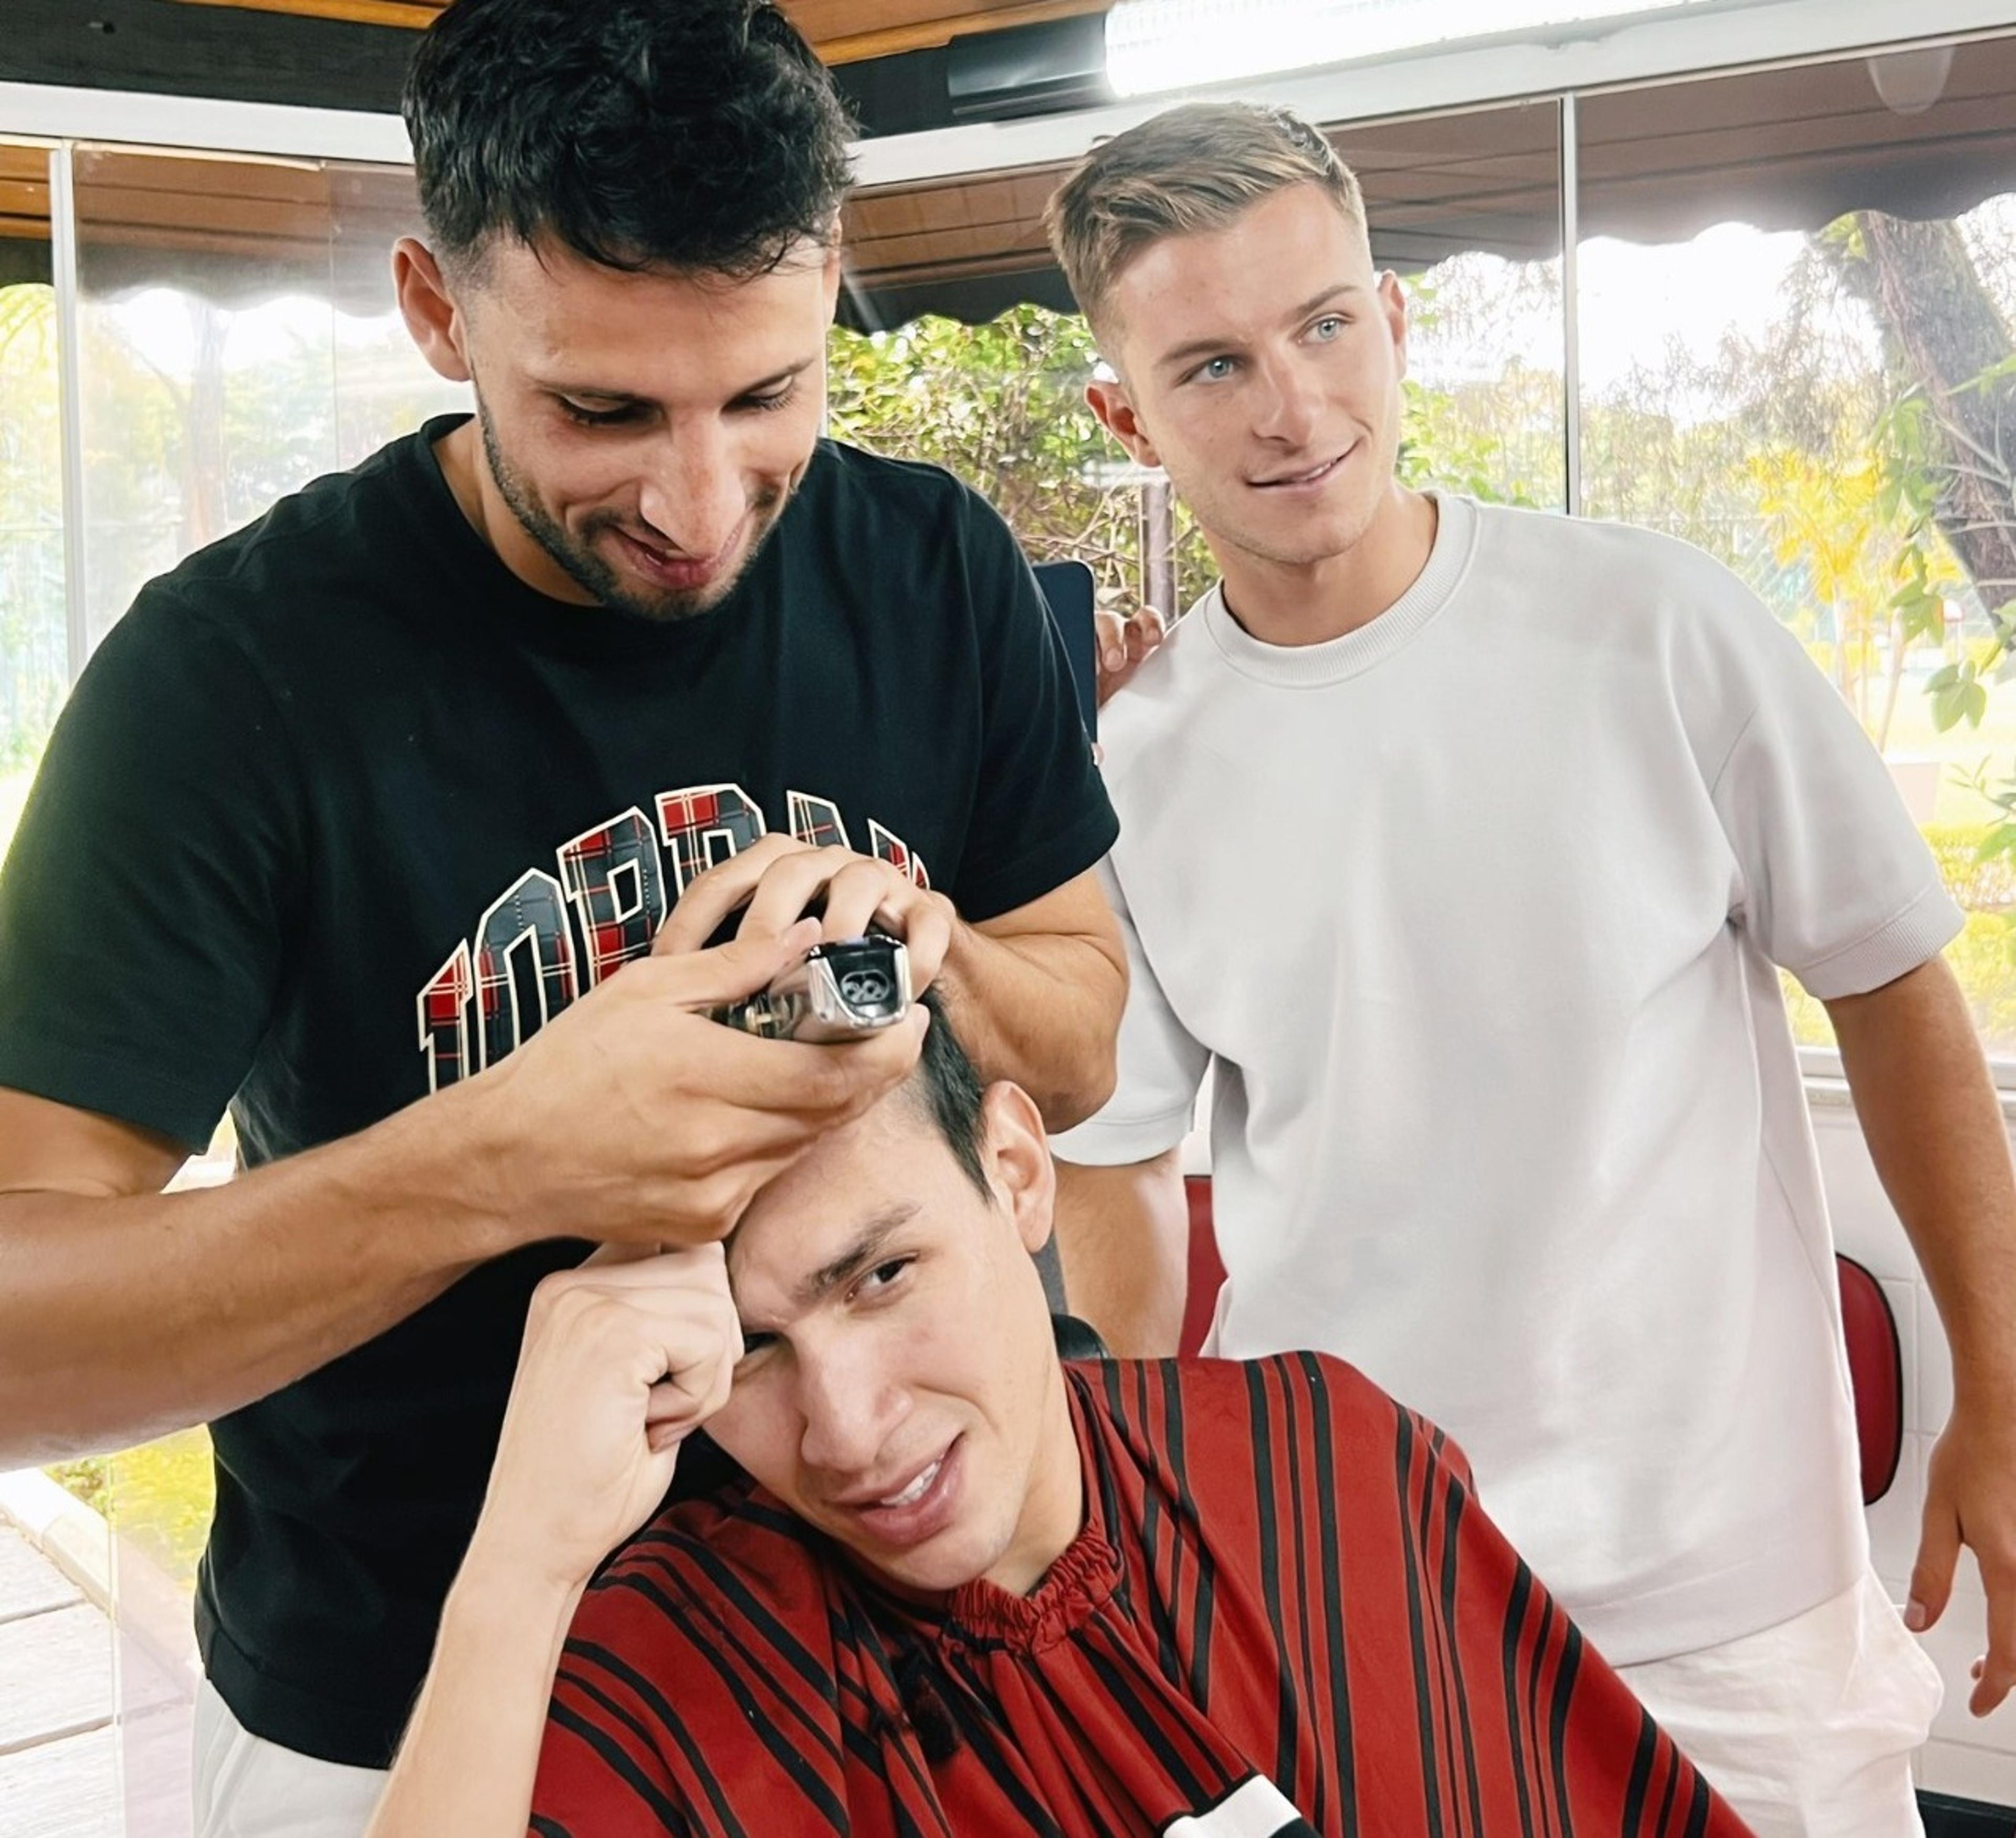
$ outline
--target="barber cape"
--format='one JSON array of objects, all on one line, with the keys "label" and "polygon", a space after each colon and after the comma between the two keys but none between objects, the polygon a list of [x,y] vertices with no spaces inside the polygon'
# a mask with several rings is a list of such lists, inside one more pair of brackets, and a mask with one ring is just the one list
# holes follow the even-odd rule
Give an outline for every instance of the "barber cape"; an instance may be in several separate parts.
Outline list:
[{"label": "barber cape", "polygon": [[1744,1829],[1579,1634],[1476,1504],[1462,1456],[1436,1431],[1337,1360],[1304,1353],[1250,1361],[1090,1362],[1064,1368],[1085,1479],[1085,1524],[1035,1591],[1024,1598],[979,1581],[927,1606],[889,1590],[749,1481],[666,1511],[611,1563],[584,1598],[561,1663],[538,1771],[533,1829],[545,1838],[627,1838],[646,1833],[1167,1834],[1171,1838],[1273,1838],[1317,1833],[1379,1838],[1524,1838],[1582,1830],[1637,1838],[1739,1838]]}]

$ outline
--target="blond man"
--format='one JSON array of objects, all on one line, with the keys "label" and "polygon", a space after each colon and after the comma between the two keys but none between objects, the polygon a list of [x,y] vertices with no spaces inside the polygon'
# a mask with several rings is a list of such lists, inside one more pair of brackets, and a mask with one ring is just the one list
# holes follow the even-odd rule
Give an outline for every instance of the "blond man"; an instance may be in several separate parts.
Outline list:
[{"label": "blond man", "polygon": [[1068,1162],[1060,1231],[1073,1301],[1125,1353],[1172,1350],[1182,1304],[1186,1222],[1175,1153],[1208,1071],[1223,1285],[1211,1348],[1233,1357],[1309,1346],[1348,1357],[1470,1449],[1483,1498],[1663,1724],[1765,1837],[1885,1838],[1917,1828],[1907,1764],[1939,1702],[1939,1681],[1869,1570],[1821,1187],[1776,967],[1788,968],[1828,1007],[1874,1155],[1925,1267],[1955,1350],[1957,1407],[1935,1453],[1909,1616],[1921,1626],[1942,1611],[1963,1539],[1981,1559],[1992,1634],[1973,1704],[1985,1714],[2016,1680],[2016,1196],[1996,1102],[1964,1006],[1938,954],[1960,921],[1875,754],[1791,637],[1726,571],[1683,543],[1618,526],[1514,511],[1396,482],[1408,312],[1398,280],[1373,266],[1359,188],[1320,134],[1284,112],[1222,104],[1177,108],[1096,149],[1052,201],[1053,241],[1116,376],[1091,387],[1093,409],[1136,461],[1165,468],[1204,528],[1223,575],[1106,713],[1107,775],[1123,828],[1107,867],[1133,957],[1117,1096],[1057,1147]]}]

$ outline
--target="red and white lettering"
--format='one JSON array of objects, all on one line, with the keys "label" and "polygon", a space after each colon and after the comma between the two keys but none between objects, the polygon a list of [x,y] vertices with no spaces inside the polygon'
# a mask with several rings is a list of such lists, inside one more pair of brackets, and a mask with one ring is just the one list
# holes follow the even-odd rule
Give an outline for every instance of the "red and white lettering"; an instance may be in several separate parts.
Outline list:
[{"label": "red and white lettering", "polygon": [[913,852],[906,844],[871,818],[869,826],[872,852],[902,872],[917,887],[927,890],[931,887],[928,873],[922,858]]},{"label": "red and white lettering", "polygon": [[495,1065],[574,1000],[578,992],[574,949],[562,887],[554,876],[532,869],[485,913],[479,927],[474,957],[484,1065]]},{"label": "red and white lettering", "polygon": [[657,838],[642,810],[634,808],[563,845],[558,854],[563,883],[579,915],[589,986],[594,987],[630,959],[647,954],[667,908]]},{"label": "red and white lettering", "polygon": [[467,942],[459,941],[453,952],[420,993],[417,1002],[419,1044],[427,1066],[430,1092],[437,1091],[463,1079],[470,1069],[470,1029],[468,1006],[473,985],[471,953]]},{"label": "red and white lettering", "polygon": [[752,845],[766,833],[762,812],[737,785],[727,784],[660,794],[656,801],[661,831],[672,868],[675,900],[700,874]]},{"label": "red and white lettering", "polygon": [[830,800],[794,791],[787,792],[790,832],[797,840],[809,847],[837,847],[851,849],[851,844],[837,806]]}]

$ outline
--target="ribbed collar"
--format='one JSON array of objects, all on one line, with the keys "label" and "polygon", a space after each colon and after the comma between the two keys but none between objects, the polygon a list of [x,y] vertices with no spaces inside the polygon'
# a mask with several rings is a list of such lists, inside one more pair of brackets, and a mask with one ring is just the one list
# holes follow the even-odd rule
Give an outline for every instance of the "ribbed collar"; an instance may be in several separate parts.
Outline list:
[{"label": "ribbed collar", "polygon": [[1334,684],[1375,668],[1408,644],[1447,604],[1472,558],[1478,521],[1476,506],[1470,499],[1437,491],[1430,492],[1438,507],[1438,526],[1430,557],[1420,575],[1395,603],[1363,625],[1334,640],[1305,646],[1282,646],[1262,642],[1242,629],[1224,604],[1222,582],[1214,586],[1196,607],[1221,654],[1235,671],[1255,680],[1287,688],[1315,688]]},{"label": "ribbed collar", "polygon": [[1102,1476],[1106,1458],[1092,1422],[1085,1381],[1067,1365],[1064,1370],[1066,1393],[1084,1472],[1084,1522],[1077,1534],[1030,1593],[1019,1595],[981,1578],[927,1598],[895,1589],[869,1566],[855,1559],[856,1569],[884,1605],[913,1627],[941,1641],[1026,1652],[1040,1652],[1065,1639],[1095,1615],[1119,1587],[1124,1569],[1103,1518]]}]

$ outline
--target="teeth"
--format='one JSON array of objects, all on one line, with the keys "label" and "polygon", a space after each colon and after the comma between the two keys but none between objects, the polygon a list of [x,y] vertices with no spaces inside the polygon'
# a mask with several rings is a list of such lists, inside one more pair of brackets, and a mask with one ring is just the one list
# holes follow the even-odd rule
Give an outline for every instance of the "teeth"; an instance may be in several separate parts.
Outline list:
[{"label": "teeth", "polygon": [[892,1508],[905,1506],[914,1503],[923,1497],[936,1478],[942,1463],[942,1456],[920,1473],[901,1492],[877,1502],[880,1506]]}]

